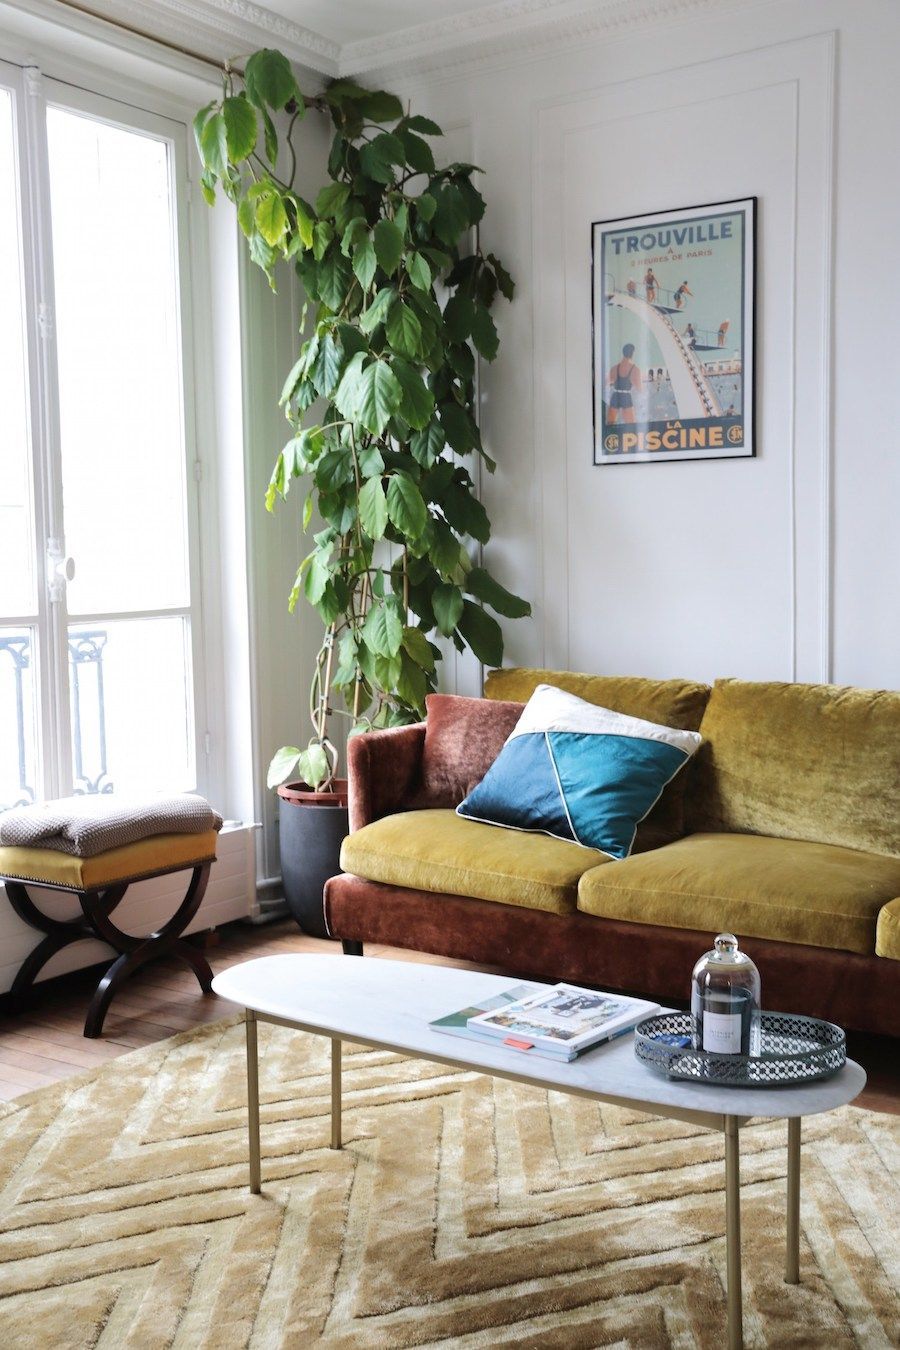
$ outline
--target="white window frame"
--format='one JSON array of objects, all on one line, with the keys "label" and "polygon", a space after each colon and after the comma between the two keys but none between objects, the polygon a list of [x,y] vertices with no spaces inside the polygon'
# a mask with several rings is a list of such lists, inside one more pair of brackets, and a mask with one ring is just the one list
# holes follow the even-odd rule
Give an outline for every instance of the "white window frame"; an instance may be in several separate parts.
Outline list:
[{"label": "white window frame", "polygon": [[[51,53],[25,54],[0,40],[0,81],[14,92],[19,169],[31,426],[37,615],[8,617],[37,630],[34,670],[40,789],[50,795],[64,795],[72,789],[71,727],[69,710],[66,605],[49,603],[49,566],[43,540],[56,540],[62,550],[62,494],[58,396],[52,335],[53,265],[50,226],[46,106],[55,105],[165,140],[168,144],[178,278],[190,598],[189,609],[193,734],[197,789],[227,809],[223,746],[225,729],[216,716],[217,699],[210,696],[224,681],[221,607],[215,584],[215,557],[204,557],[204,543],[216,544],[214,480],[200,446],[215,444],[214,416],[209,398],[198,398],[198,389],[211,380],[210,362],[211,320],[207,229],[195,219],[197,206],[189,175],[192,104],[143,88],[134,89],[90,66]],[[146,611],[147,618],[165,611]]]}]

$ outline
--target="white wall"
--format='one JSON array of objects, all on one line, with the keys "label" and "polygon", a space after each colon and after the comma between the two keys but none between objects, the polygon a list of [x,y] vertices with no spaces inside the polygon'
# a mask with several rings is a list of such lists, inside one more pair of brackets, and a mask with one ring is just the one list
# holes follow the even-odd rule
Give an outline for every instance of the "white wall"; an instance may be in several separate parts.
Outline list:
[{"label": "white wall", "polygon": [[[483,377],[483,428],[500,468],[483,490],[495,531],[486,559],[502,581],[535,601],[534,622],[507,623],[507,661],[620,673],[820,680],[900,687],[900,553],[894,544],[900,500],[900,460],[895,441],[900,272],[891,256],[900,232],[896,95],[900,7],[890,0],[780,0],[695,12],[692,17],[580,40],[566,51],[459,66],[404,82],[416,106],[446,125],[468,123],[474,160],[486,170],[482,240],[508,263],[519,285],[515,304],[498,308],[501,356]],[[758,456],[754,459],[592,467],[589,225],[592,220],[755,195],[759,203]]]}]

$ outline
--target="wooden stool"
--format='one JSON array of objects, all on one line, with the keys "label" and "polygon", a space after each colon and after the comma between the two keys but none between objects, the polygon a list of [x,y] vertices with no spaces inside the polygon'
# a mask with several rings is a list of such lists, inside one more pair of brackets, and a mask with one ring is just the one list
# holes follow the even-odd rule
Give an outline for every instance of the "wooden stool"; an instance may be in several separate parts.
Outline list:
[{"label": "wooden stool", "polygon": [[[124,981],[145,962],[159,956],[174,956],[191,966],[205,995],[211,992],[212,971],[204,956],[181,936],[201,905],[216,851],[217,830],[157,835],[83,859],[51,849],[0,846],[0,877],[14,911],[27,923],[45,935],[20,966],[9,994],[14,1006],[31,989],[39,972],[52,956],[70,944],[88,938],[99,938],[119,953],[99,983],[86,1015],[84,1036],[99,1037],[110,1002]],[[165,924],[144,938],[123,932],[110,918],[132,882],[191,869],[191,878],[183,900]],[[64,921],[51,918],[39,910],[28,893],[29,884],[76,894],[83,917]]]}]

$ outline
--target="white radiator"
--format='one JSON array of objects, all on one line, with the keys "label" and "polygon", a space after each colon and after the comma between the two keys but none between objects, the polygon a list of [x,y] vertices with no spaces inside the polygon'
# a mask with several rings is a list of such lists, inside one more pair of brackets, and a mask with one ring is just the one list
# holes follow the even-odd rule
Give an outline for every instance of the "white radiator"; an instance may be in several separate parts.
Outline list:
[{"label": "white radiator", "polygon": [[[256,900],[256,871],[253,827],[239,826],[221,831],[217,847],[217,859],[212,868],[205,896],[198,912],[186,932],[204,931],[251,914]],[[134,883],[111,916],[116,925],[129,933],[145,936],[169,919],[185,894],[190,875],[189,870]],[[24,923],[12,910],[0,885],[0,993],[8,991],[22,961],[44,936]],[[38,978],[42,980],[106,960],[115,954],[100,940],[86,939],[59,952],[46,965]],[[29,891],[39,909],[59,919],[76,917],[81,912],[74,896],[30,886]]]}]

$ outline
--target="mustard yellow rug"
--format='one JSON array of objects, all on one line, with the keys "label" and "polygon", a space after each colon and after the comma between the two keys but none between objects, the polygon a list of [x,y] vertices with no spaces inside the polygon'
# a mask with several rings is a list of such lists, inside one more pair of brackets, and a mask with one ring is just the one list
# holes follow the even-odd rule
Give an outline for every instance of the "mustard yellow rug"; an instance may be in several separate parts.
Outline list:
[{"label": "mustard yellow rug", "polygon": [[[278,1028],[260,1027],[264,1194],[253,1198],[247,1190],[242,1026],[229,1021],[200,1028],[19,1100],[0,1111],[0,1345],[5,1350],[82,1347],[280,1350],[284,1347],[527,1346],[542,1347],[722,1347],[724,1326],[723,1147],[721,1137],[687,1126],[355,1047],[345,1047],[344,1151],[329,1150],[327,1042]],[[801,1286],[782,1283],[786,1127],[750,1124],[742,1133],[745,1335],[749,1347],[894,1347],[900,1343],[900,1245],[897,1241],[900,1120],[847,1107],[804,1126]]]}]

